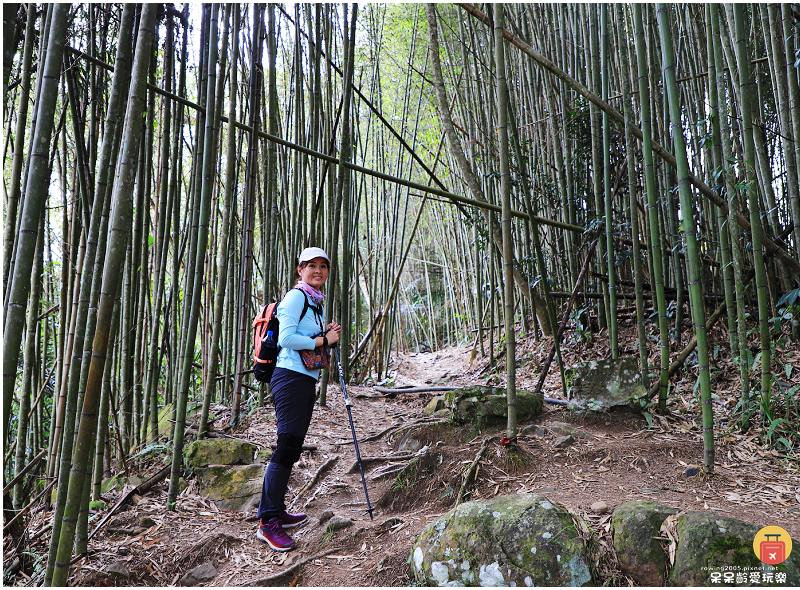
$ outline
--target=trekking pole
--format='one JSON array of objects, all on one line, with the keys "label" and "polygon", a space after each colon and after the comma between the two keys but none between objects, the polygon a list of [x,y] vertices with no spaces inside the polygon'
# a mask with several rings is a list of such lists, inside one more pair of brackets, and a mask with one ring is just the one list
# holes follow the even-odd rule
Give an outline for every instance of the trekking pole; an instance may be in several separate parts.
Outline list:
[{"label": "trekking pole", "polygon": [[347,410],[353,438],[356,454],[368,507],[367,510],[372,521],[373,519],[373,509],[370,503],[359,449],[358,445],[352,417],[350,401],[347,394],[342,367],[339,354],[339,347],[334,345],[334,349],[337,363],[342,391]]}]

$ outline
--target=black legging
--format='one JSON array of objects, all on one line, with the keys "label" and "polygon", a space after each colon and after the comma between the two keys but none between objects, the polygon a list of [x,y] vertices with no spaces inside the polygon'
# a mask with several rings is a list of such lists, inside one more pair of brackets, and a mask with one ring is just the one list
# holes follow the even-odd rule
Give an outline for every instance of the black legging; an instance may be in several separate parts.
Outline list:
[{"label": "black legging", "polygon": [[286,508],[284,499],[287,489],[292,467],[301,455],[303,442],[311,421],[315,400],[315,390],[316,380],[312,377],[284,368],[276,368],[270,383],[271,391],[276,411],[278,440],[276,449],[266,469],[258,512],[258,517],[266,521],[283,513]]}]

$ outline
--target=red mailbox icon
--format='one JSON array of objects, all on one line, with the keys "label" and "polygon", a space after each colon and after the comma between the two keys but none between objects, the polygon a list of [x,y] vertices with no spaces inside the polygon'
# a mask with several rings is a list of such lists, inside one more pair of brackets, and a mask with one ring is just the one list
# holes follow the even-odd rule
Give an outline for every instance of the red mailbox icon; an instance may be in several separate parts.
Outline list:
[{"label": "red mailbox icon", "polygon": [[[766,534],[767,540],[760,543],[760,559],[763,563],[775,565],[782,563],[786,558],[786,549],[784,541],[779,541],[780,534]],[[770,540],[771,536],[775,538],[775,540]]]}]

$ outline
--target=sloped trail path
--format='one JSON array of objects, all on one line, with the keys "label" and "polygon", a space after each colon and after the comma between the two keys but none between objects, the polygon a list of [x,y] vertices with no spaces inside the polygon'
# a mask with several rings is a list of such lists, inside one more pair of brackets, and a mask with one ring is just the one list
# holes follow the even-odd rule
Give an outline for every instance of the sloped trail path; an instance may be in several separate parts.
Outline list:
[{"label": "sloped trail path", "polygon": [[[288,553],[276,553],[255,538],[257,524],[250,513],[219,510],[191,484],[181,495],[175,512],[165,511],[166,487],[161,484],[118,515],[114,530],[135,528],[147,516],[155,523],[137,536],[114,533],[105,526],[90,544],[91,553],[74,564],[69,584],[84,586],[172,586],[191,568],[211,561],[218,573],[208,586],[236,586],[273,576],[259,585],[336,586],[402,586],[410,584],[407,563],[414,540],[427,525],[453,507],[464,473],[487,437],[491,448],[480,466],[472,499],[521,492],[543,493],[579,515],[610,545],[610,514],[617,505],[636,499],[650,500],[681,510],[709,511],[760,525],[778,524],[800,539],[800,473],[783,455],[759,448],[756,435],[725,434],[717,444],[718,466],[714,477],[684,477],[683,472],[703,456],[697,408],[691,404],[691,381],[686,378],[685,415],[658,417],[650,430],[642,417],[619,412],[579,418],[559,406],[548,406],[532,424],[542,427],[536,435],[518,437],[523,461],[511,462],[499,443],[503,430],[479,432],[428,423],[402,428],[421,420],[431,421],[422,411],[435,393],[401,393],[387,397],[370,387],[348,386],[362,458],[408,456],[424,446],[429,446],[417,469],[394,472],[409,460],[367,462],[365,469],[375,520],[369,519],[343,400],[338,386],[330,385],[327,407],[317,407],[306,442],[318,449],[304,453],[293,473],[288,498],[291,509],[308,512],[310,521],[290,531],[300,548]],[[395,354],[393,387],[498,383],[504,372],[484,372],[485,361],[471,362],[471,348],[461,346],[436,353]],[[234,434],[264,446],[275,442],[274,415],[269,407],[256,411]],[[537,364],[549,348],[532,342],[521,342],[518,389],[533,389]],[[354,521],[350,527],[332,531],[318,520],[325,510]],[[599,570],[607,583],[629,584],[609,557]],[[575,444],[565,449],[555,448],[554,442],[569,426],[580,431]],[[561,396],[557,367],[552,367],[544,395]],[[326,462],[339,457],[306,494],[295,497]],[[51,514],[38,513],[31,522],[31,531],[42,528]],[[594,514],[589,507],[601,499],[610,508],[607,514]],[[105,570],[113,563],[122,564],[128,575],[110,574]],[[46,556],[46,534],[33,547]],[[577,353],[566,350],[566,363],[578,361]],[[719,383],[720,404],[725,404],[724,383]],[[32,584],[19,574],[12,584]]]}]

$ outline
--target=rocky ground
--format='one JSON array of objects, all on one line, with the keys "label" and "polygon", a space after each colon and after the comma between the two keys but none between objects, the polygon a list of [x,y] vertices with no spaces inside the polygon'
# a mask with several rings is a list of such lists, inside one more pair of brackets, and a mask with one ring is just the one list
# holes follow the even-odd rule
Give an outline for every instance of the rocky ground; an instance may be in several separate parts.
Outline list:
[{"label": "rocky ground", "polygon": [[[90,542],[90,554],[76,561],[69,583],[84,586],[172,586],[197,566],[206,566],[199,577],[187,581],[194,585],[401,586],[411,584],[409,555],[414,541],[426,526],[454,507],[466,472],[483,445],[487,445],[468,497],[474,499],[526,492],[541,494],[583,517],[604,544],[609,538],[611,512],[619,505],[634,500],[650,500],[675,509],[731,516],[755,525],[780,525],[800,540],[800,476],[797,463],[786,455],[760,447],[755,429],[744,436],[728,430],[724,420],[717,424],[717,468],[711,477],[690,469],[703,459],[698,404],[690,390],[695,378],[688,376],[676,387],[679,413],[655,417],[651,428],[643,416],[620,411],[579,417],[560,406],[546,404],[542,416],[522,425],[518,454],[511,458],[500,442],[503,428],[479,430],[451,425],[423,413],[435,392],[384,394],[370,387],[348,387],[375,520],[370,520],[341,392],[336,384],[329,387],[327,406],[317,408],[306,443],[317,448],[304,453],[293,473],[288,497],[291,509],[309,513],[310,521],[291,532],[300,548],[288,553],[277,553],[256,539],[253,511],[224,511],[199,493],[198,482],[190,478],[173,512],[166,511],[166,486],[162,483],[118,514]],[[504,371],[487,371],[485,359],[475,358],[469,346],[431,353],[395,354],[390,387],[502,383]],[[233,434],[264,449],[275,442],[274,416],[268,407],[255,411]],[[532,390],[548,346],[525,340],[518,347],[518,388]],[[607,585],[631,584],[608,551],[598,571]],[[567,365],[586,358],[603,358],[601,342],[587,347],[564,349]],[[733,390],[723,377],[716,377],[716,410],[723,416]],[[545,396],[562,397],[555,363],[547,378]],[[42,564],[47,552],[47,534],[41,535],[32,545]],[[39,512],[30,522],[31,534],[45,527],[49,514]],[[159,469],[158,457],[140,464],[144,476]],[[19,573],[12,584],[33,585],[36,580]],[[420,459],[408,468],[416,453],[427,447]],[[110,492],[106,499],[111,506],[118,496]],[[556,446],[567,435],[572,439],[563,447]],[[324,464],[317,482],[308,486]]]}]

